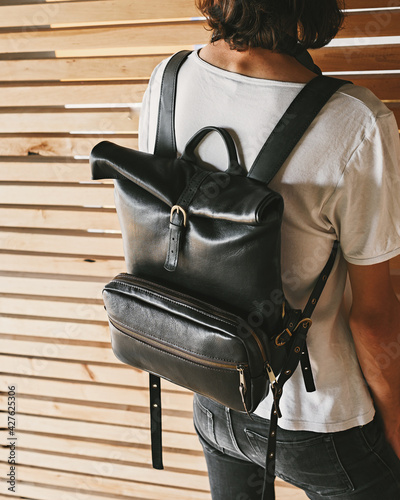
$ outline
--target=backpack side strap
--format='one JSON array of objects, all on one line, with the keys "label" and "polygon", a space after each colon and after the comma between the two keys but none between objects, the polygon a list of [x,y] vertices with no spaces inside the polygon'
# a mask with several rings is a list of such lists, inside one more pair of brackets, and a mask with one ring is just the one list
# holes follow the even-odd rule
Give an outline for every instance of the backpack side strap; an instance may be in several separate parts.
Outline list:
[{"label": "backpack side strap", "polygon": [[177,53],[171,57],[166,66],[162,77],[157,126],[156,139],[154,154],[170,158],[176,158],[175,121],[175,106],[178,71],[183,63],[192,51],[188,50],[184,50]]},{"label": "backpack side strap", "polygon": [[324,76],[318,76],[310,80],[291,103],[266,141],[255,160],[249,172],[248,176],[268,184],[277,173],[307,129],[320,111],[334,93],[343,85],[352,82]]}]

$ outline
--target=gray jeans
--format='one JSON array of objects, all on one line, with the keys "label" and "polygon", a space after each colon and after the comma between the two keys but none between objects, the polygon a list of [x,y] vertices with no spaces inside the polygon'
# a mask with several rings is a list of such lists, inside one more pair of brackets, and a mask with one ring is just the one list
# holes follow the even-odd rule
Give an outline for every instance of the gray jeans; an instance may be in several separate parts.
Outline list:
[{"label": "gray jeans", "polygon": [[[310,500],[400,500],[400,461],[385,439],[380,423],[376,417],[371,423],[344,431],[326,434],[304,431],[289,431],[278,428],[277,437],[276,475],[288,482],[304,490]],[[195,395],[194,402],[194,423],[205,453],[212,495],[212,500],[259,500],[262,489],[265,459],[268,440],[269,421],[254,415],[252,420],[245,414],[230,410],[204,397]]]}]

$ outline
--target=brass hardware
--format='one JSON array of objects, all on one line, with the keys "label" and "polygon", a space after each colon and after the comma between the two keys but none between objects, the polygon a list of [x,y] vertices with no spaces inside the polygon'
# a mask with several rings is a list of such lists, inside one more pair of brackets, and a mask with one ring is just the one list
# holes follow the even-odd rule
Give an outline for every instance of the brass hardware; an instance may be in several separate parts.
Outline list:
[{"label": "brass hardware", "polygon": [[311,328],[312,322],[313,321],[309,318],[303,318],[296,326],[294,330],[295,332],[299,326],[301,325],[304,327],[302,328],[307,328],[309,325]]},{"label": "brass hardware", "polygon": [[174,212],[181,212],[183,215],[183,223],[184,227],[186,227],[187,217],[186,211],[180,206],[178,205],[174,205],[171,209],[170,218],[170,222],[172,222],[172,217]]},{"label": "brass hardware", "polygon": [[286,310],[285,305],[285,300],[283,300],[282,305],[282,320],[285,316],[286,311],[285,308]]},{"label": "brass hardware", "polygon": [[280,347],[281,346],[286,345],[284,344],[288,341],[280,341],[280,337],[284,334],[287,333],[289,336],[290,337],[292,336],[292,332],[287,328],[279,334],[276,338],[275,340],[275,344]]},{"label": "brass hardware", "polygon": [[266,365],[266,368],[270,382],[272,387],[277,383],[277,380],[275,375],[272,369],[272,368],[268,362]]},{"label": "brass hardware", "polygon": [[294,350],[295,353],[299,353],[300,351],[300,347],[296,347]]}]

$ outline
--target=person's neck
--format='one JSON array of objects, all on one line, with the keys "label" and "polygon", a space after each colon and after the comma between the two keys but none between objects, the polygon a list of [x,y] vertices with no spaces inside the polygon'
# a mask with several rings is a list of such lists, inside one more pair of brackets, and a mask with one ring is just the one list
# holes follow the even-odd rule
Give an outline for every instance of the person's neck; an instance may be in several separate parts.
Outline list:
[{"label": "person's neck", "polygon": [[300,63],[293,57],[287,54],[283,54],[260,48],[253,48],[243,51],[231,50],[228,44],[222,40],[209,44],[202,48],[199,55],[205,61],[212,65],[228,71],[256,78],[299,83],[307,83],[317,75],[308,69]]}]

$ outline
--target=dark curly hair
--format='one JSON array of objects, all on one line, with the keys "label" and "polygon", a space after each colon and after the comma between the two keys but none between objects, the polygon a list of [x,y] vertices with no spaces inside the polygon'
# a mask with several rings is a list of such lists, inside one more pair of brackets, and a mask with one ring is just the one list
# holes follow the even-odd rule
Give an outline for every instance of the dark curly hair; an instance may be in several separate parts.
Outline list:
[{"label": "dark curly hair", "polygon": [[224,39],[231,48],[240,51],[255,47],[260,47],[283,53],[294,54],[304,49],[319,48],[327,44],[338,33],[343,21],[343,0],[196,0],[196,5],[206,18],[212,32],[211,42]]}]

